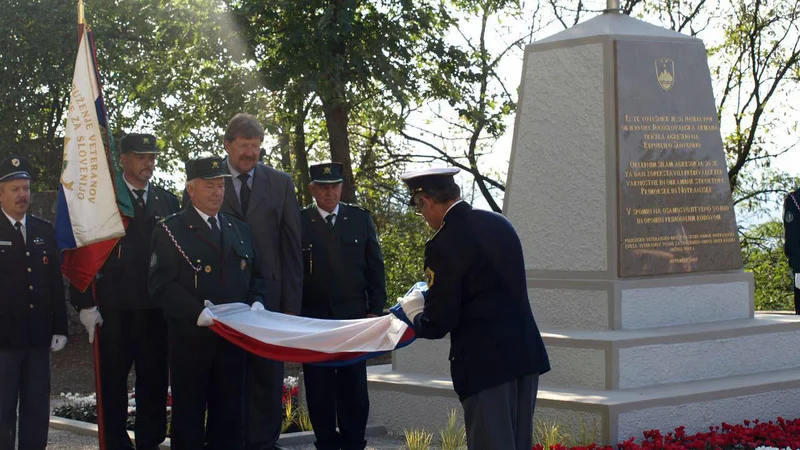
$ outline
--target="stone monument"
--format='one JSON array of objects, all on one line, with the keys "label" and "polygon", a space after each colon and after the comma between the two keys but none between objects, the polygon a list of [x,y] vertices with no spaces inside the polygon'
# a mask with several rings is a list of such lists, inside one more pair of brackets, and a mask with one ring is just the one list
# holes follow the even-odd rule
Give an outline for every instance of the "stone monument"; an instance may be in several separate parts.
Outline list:
[{"label": "stone monument", "polygon": [[[684,424],[690,433],[724,421],[736,423],[748,418],[800,417],[800,322],[796,316],[753,314],[753,276],[744,272],[704,42],[621,14],[613,0],[604,14],[526,47],[504,209],[523,241],[531,305],[547,345],[553,370],[541,378],[535,418],[593,432],[599,441],[611,444],[654,428],[669,431]],[[392,367],[370,368],[371,422],[384,424],[393,433],[410,427],[441,428],[448,408],[460,408],[449,378],[448,341],[418,341],[394,355]]]}]

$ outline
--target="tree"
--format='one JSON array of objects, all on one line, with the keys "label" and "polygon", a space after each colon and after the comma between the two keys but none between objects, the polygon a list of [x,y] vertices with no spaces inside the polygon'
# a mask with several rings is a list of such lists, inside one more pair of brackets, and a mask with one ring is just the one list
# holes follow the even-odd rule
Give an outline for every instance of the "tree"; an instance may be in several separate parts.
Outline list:
[{"label": "tree", "polygon": [[[404,130],[401,135],[410,142],[421,145],[438,159],[469,173],[483,198],[493,211],[501,212],[502,208],[495,197],[506,190],[504,184],[481,164],[481,158],[491,151],[492,144],[507,131],[506,121],[516,110],[516,91],[507,87],[507,81],[499,69],[505,58],[520,55],[524,45],[530,41],[536,30],[538,8],[531,15],[533,26],[521,32],[513,25],[523,18],[523,6],[516,0],[459,0],[451,3],[460,13],[459,21],[451,30],[458,33],[458,43],[452,43],[431,61],[425,73],[425,80],[429,87],[429,103],[420,109],[438,118],[433,124]],[[493,52],[490,47],[497,47],[496,40],[499,33],[504,34],[504,42]],[[471,29],[476,29],[477,33],[467,33]],[[412,160],[420,158],[409,155]]]},{"label": "tree", "polygon": [[753,227],[742,233],[742,245],[745,268],[754,274],[754,281],[757,287],[755,291],[755,310],[793,310],[793,282],[788,261],[783,252],[784,233],[782,220],[771,220]]},{"label": "tree", "polygon": [[344,182],[343,197],[346,201],[355,201],[355,194],[350,129],[352,115],[357,115],[365,103],[378,103],[388,112],[408,103],[416,93],[416,63],[421,56],[435,47],[441,31],[447,24],[448,15],[437,3],[423,0],[389,0],[379,3],[362,0],[229,0],[228,4],[235,15],[252,56],[267,87],[276,90],[288,85],[297,86],[297,92],[316,95],[323,114],[331,160],[344,164]]}]

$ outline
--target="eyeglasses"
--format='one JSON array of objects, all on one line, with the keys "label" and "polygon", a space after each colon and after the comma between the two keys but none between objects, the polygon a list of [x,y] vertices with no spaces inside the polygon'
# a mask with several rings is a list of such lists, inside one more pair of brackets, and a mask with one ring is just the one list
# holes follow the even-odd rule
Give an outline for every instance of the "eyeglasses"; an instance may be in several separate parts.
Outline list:
[{"label": "eyeglasses", "polygon": [[415,208],[415,214],[419,216],[422,216],[422,211],[424,207],[424,202],[423,202],[418,198],[420,197],[415,196],[412,200],[413,203]]}]

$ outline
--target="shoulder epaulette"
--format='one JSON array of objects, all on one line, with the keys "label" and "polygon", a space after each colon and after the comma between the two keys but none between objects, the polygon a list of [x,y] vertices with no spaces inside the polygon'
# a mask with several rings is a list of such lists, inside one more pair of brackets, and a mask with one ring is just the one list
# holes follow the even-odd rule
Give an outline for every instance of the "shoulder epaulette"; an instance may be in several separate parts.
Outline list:
[{"label": "shoulder epaulette", "polygon": [[162,187],[157,185],[153,185],[156,190],[161,194],[165,194],[170,196],[176,199],[178,199],[178,197],[172,192]]},{"label": "shoulder epaulette", "polygon": [[358,205],[341,202],[341,204],[342,204],[349,207],[370,213],[371,212],[367,209],[363,207]]},{"label": "shoulder epaulette", "polygon": [[163,218],[159,220],[159,223],[164,223],[178,216],[179,213],[174,213],[170,215]]},{"label": "shoulder epaulette", "polygon": [[52,223],[48,220],[32,214],[28,213],[28,216],[31,218],[47,224],[51,224]]}]

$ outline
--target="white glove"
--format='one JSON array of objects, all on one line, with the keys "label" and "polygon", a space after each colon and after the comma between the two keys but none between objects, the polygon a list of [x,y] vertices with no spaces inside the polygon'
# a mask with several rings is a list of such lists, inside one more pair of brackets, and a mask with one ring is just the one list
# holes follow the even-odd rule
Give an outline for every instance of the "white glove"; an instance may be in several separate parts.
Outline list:
[{"label": "white glove", "polygon": [[86,329],[89,335],[89,342],[93,343],[94,340],[95,328],[98,325],[102,326],[103,322],[103,319],[100,313],[95,305],[95,307],[87,308],[80,310],[79,317],[80,321]]},{"label": "white glove", "polygon": [[421,291],[418,290],[414,290],[406,296],[398,300],[398,303],[410,321],[413,323],[416,316],[422,313],[424,308],[425,300]]},{"label": "white glove", "polygon": [[795,279],[794,284],[795,282],[795,287],[798,289],[800,289],[800,273],[796,273],[798,274],[795,274]]},{"label": "white glove", "polygon": [[265,309],[264,305],[260,302],[259,301],[255,301],[252,305],[251,307],[251,311],[261,311],[265,310]]},{"label": "white glove", "polygon": [[202,311],[198,317],[197,322],[198,327],[207,327],[213,325],[214,321],[217,317],[207,306]]},{"label": "white glove", "polygon": [[63,335],[53,335],[51,342],[51,349],[54,353],[63,349],[67,342],[67,337]]}]

